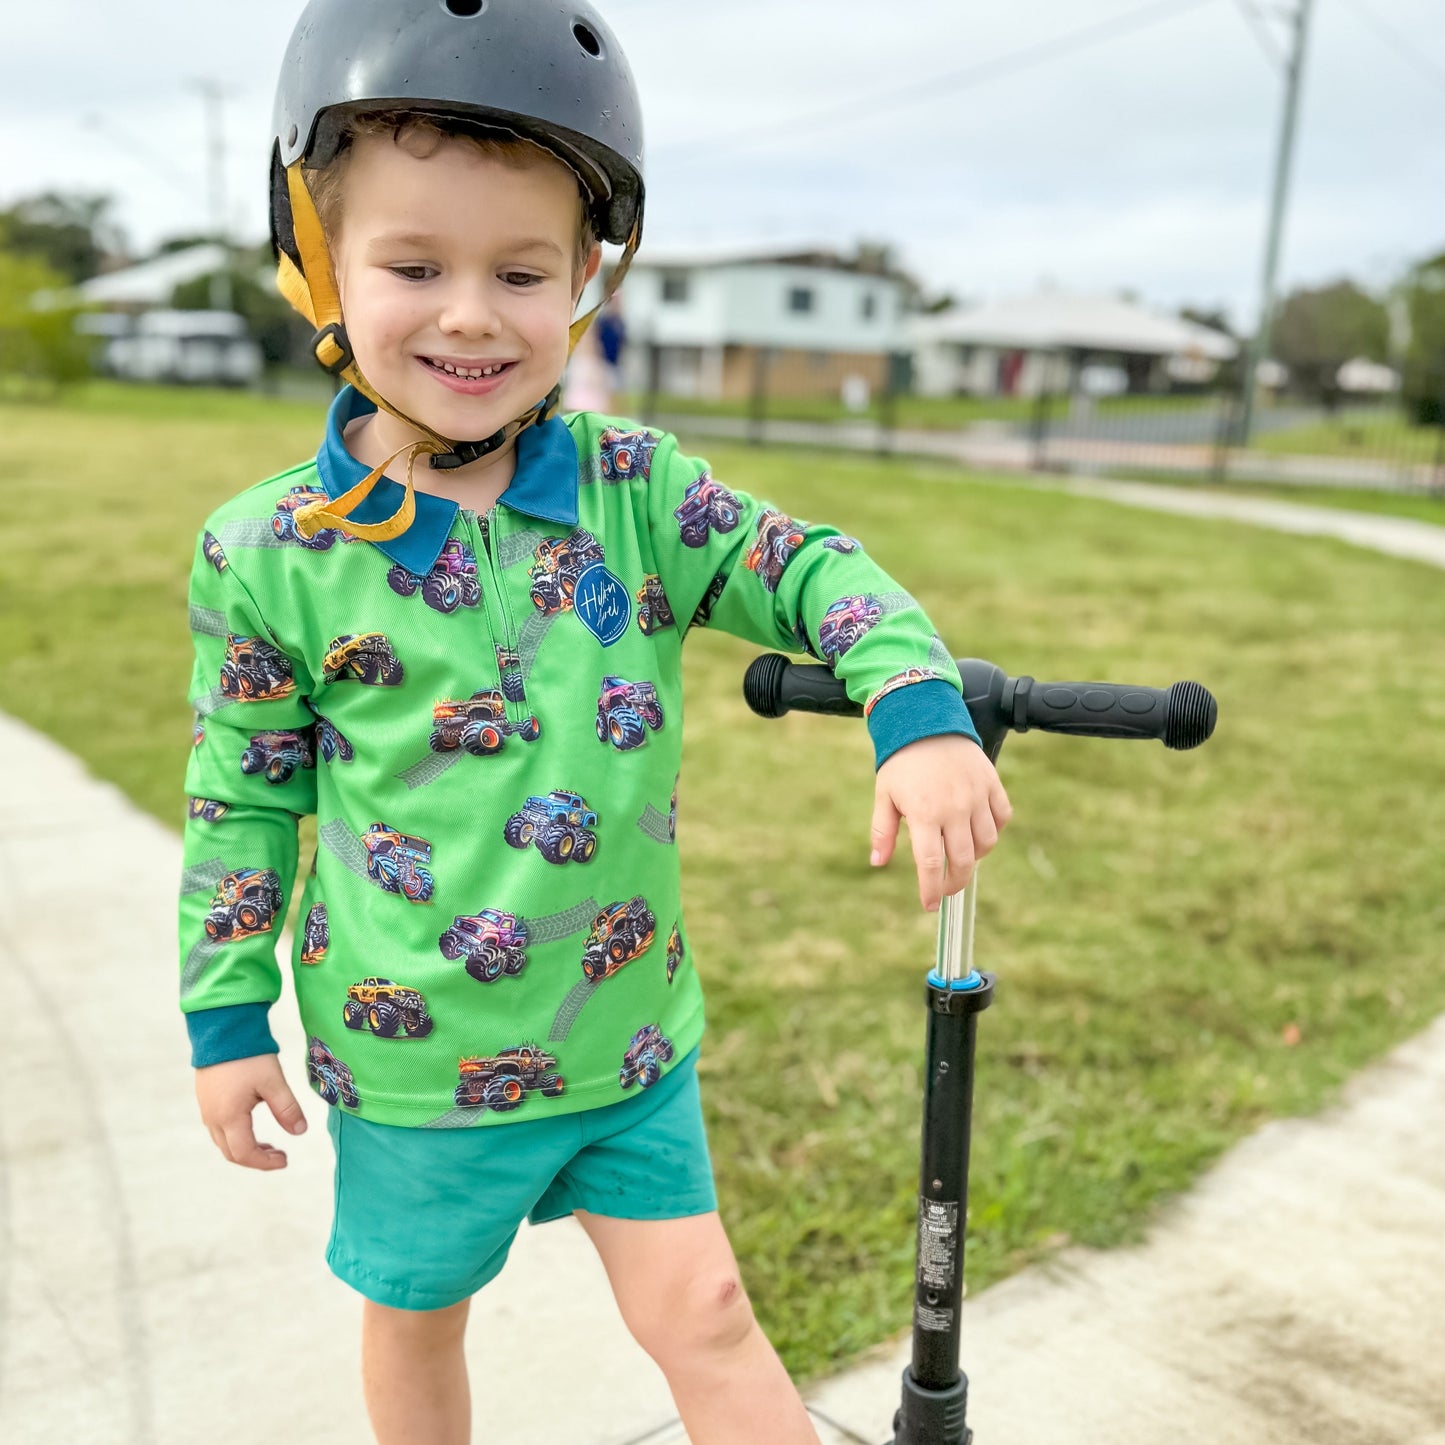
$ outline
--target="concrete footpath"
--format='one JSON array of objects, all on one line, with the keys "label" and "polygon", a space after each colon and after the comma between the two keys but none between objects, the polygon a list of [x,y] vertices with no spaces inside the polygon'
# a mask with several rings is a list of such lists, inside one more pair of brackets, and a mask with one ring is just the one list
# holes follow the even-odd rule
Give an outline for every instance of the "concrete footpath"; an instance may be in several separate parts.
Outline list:
[{"label": "concrete footpath", "polygon": [[[198,1123],[175,993],[174,909],[180,840],[31,729],[0,716],[0,994],[8,1014],[0,1065],[0,1439],[7,1445],[363,1445],[369,1440],[357,1377],[358,1300],[325,1270],[331,1155],[321,1102],[305,1087],[301,1034],[288,996],[274,1012],[286,1069],[313,1127],[289,1140],[258,1110],[258,1136],[286,1146],[291,1167],[266,1175],[225,1165]],[[969,1417],[981,1445],[1161,1445],[1189,1437],[1229,1445],[1445,1445],[1445,1020],[1355,1080],[1338,1106],[1320,1118],[1273,1123],[1235,1149],[1133,1249],[1096,1253],[1072,1249],[966,1303],[963,1360],[973,1381]],[[601,1268],[578,1227],[566,1221],[522,1233],[505,1273],[475,1301],[469,1340],[478,1440],[525,1439],[531,1445],[675,1445],[683,1440],[664,1380],[622,1327]],[[885,1439],[907,1353],[906,1341],[811,1394],[823,1445]],[[1129,486],[1112,500],[1171,506],[1170,489]],[[1430,561],[1445,567],[1445,530],[1373,517],[1364,520],[1437,535]],[[1352,514],[1320,512],[1320,527],[1344,536]],[[1074,483],[1100,493],[1120,484]]]}]

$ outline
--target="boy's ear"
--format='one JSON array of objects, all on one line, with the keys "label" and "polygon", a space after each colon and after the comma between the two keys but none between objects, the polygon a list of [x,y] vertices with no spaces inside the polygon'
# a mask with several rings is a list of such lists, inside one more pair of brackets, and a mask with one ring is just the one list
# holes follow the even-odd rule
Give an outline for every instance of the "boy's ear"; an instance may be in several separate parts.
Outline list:
[{"label": "boy's ear", "polygon": [[582,269],[574,284],[574,306],[575,306],[587,284],[598,274],[602,257],[602,251],[599,243],[594,242]]}]

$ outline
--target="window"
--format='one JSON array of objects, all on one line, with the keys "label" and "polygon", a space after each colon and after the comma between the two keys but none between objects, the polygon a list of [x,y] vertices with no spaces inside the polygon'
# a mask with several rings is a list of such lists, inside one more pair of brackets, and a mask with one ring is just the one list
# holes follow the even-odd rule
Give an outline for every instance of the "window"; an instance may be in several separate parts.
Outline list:
[{"label": "window", "polygon": [[661,290],[661,298],[664,303],[685,303],[689,298],[689,276],[683,272],[667,272],[662,275]]},{"label": "window", "polygon": [[861,316],[864,321],[872,320],[876,313],[876,297],[874,293],[868,292],[861,297]]},{"label": "window", "polygon": [[788,301],[788,310],[793,313],[811,313],[814,309],[814,293],[811,287],[792,287],[789,292]]}]

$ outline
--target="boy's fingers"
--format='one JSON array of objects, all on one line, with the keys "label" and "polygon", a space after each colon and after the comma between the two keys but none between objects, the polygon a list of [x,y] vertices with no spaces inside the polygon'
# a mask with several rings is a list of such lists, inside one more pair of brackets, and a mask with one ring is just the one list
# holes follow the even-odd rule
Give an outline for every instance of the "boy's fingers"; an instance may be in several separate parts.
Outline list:
[{"label": "boy's fingers", "polygon": [[992,813],[986,807],[973,815],[971,834],[975,859],[981,859],[987,855],[997,843],[999,838],[999,828]]},{"label": "boy's fingers", "polygon": [[277,1122],[290,1133],[297,1134],[303,1133],[306,1128],[306,1120],[300,1105],[288,1086],[284,1082],[280,1082],[263,1096]]},{"label": "boy's fingers", "polygon": [[947,860],[947,872],[942,884],[942,893],[950,896],[959,892],[966,887],[971,877],[976,860],[982,850],[977,850],[975,834],[966,825],[950,827],[943,835]]},{"label": "boy's fingers", "polygon": [[874,866],[883,866],[890,860],[895,846],[900,816],[890,797],[880,790],[875,796],[875,805],[871,827],[871,851],[870,863]]},{"label": "boy's fingers", "polygon": [[943,894],[945,861],[943,835],[938,826],[916,827],[910,822],[910,836],[918,875],[920,898],[925,911],[938,911]]},{"label": "boy's fingers", "polygon": [[249,1112],[223,1129],[230,1161],[244,1167],[255,1168],[264,1170],[284,1166],[286,1162],[285,1154],[271,1146],[258,1144],[253,1133],[251,1117]]}]

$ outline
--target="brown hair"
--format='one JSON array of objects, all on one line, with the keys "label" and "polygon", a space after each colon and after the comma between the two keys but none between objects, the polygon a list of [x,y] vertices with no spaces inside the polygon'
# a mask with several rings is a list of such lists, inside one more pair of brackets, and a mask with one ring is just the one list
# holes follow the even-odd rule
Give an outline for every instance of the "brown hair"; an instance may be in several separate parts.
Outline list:
[{"label": "brown hair", "polygon": [[341,224],[343,183],[353,141],[359,137],[391,137],[395,144],[419,160],[434,154],[445,143],[466,143],[485,156],[519,168],[537,164],[539,157],[564,166],[576,178],[580,201],[580,218],[574,258],[574,273],[581,270],[598,238],[592,215],[592,201],[577,175],[558,154],[535,142],[503,130],[488,130],[450,121],[445,117],[393,110],[361,113],[348,122],[335,157],[323,167],[303,170],[303,176],[328,240],[333,242]]}]

